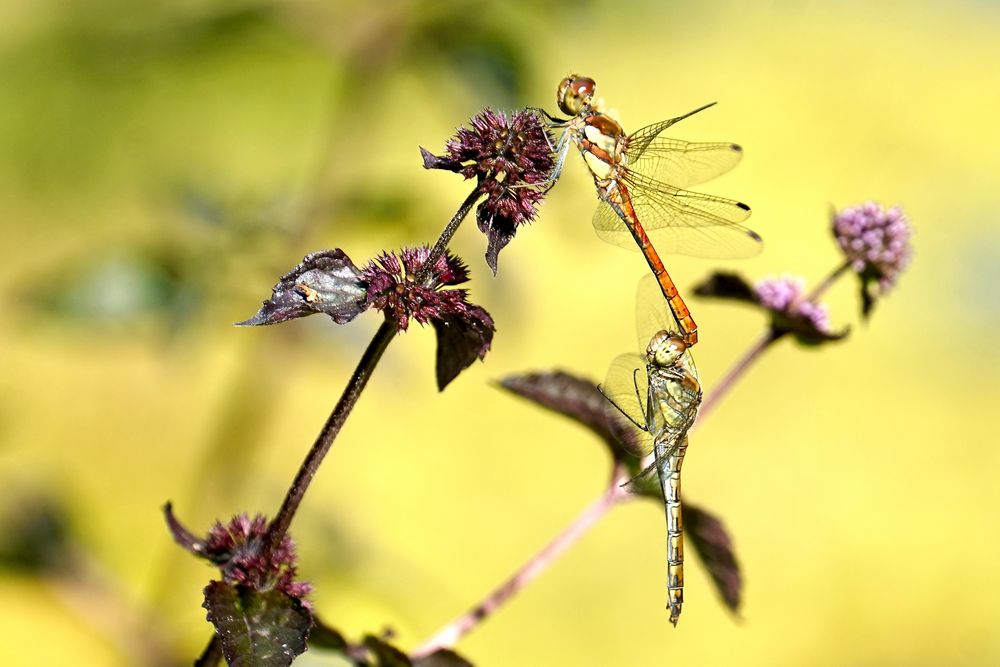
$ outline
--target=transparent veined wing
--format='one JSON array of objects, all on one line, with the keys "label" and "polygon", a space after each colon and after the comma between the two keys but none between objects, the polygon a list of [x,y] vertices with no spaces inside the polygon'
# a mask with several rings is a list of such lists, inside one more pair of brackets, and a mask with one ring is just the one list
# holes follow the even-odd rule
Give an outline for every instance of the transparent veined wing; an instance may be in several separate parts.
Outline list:
[{"label": "transparent veined wing", "polygon": [[625,164],[627,168],[650,179],[662,182],[678,188],[686,188],[699,185],[728,172],[738,164],[742,156],[742,148],[736,144],[720,142],[710,143],[696,143],[662,137],[656,137],[640,152],[627,149],[625,153]]},{"label": "transparent veined wing", "polygon": [[626,152],[633,157],[637,157],[641,155],[654,140],[665,130],[678,122],[715,105],[717,103],[713,102],[705,105],[683,115],[658,122],[640,129],[628,136],[627,142]]},{"label": "transparent veined wing", "polygon": [[[762,240],[756,233],[741,224],[751,215],[750,207],[739,201],[677,188],[628,171],[620,183],[622,195],[630,201],[638,219],[659,252],[680,254],[717,259],[750,257],[760,252]],[[616,212],[605,202],[601,202],[592,222],[600,238],[615,245],[629,247],[631,235]]]},{"label": "transparent veined wing", "polygon": [[[602,392],[608,400],[606,410],[613,423],[618,426],[616,435],[624,448],[631,454],[639,458],[651,452],[653,448],[652,435],[645,431],[646,419],[645,415],[648,392],[648,381],[644,357],[636,353],[629,353],[617,356],[609,368],[605,381],[601,386]],[[641,430],[637,425],[643,425]]]}]

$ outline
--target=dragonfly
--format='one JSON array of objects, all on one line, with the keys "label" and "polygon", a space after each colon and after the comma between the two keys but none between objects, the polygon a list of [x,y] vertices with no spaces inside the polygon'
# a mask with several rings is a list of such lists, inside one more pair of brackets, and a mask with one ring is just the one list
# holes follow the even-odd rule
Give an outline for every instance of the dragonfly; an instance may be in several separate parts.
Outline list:
[{"label": "dragonfly", "polygon": [[626,425],[633,437],[623,437],[625,449],[638,456],[652,456],[653,462],[627,484],[638,485],[650,477],[657,476],[665,507],[667,530],[667,580],[669,619],[675,627],[682,610],[684,579],[684,545],[681,492],[681,470],[688,444],[688,432],[694,423],[702,397],[697,370],[688,345],[681,332],[677,331],[660,295],[658,281],[648,274],[639,284],[637,303],[637,329],[644,354],[631,353],[618,356],[611,365],[601,391],[607,399],[612,417],[623,415],[635,428]]},{"label": "dragonfly", "polygon": [[650,125],[627,136],[616,119],[600,110],[601,104],[594,101],[595,80],[575,74],[562,79],[557,94],[558,107],[571,118],[563,120],[546,114],[551,126],[565,128],[554,148],[557,158],[550,184],[559,178],[571,145],[576,145],[594,179],[600,203],[592,221],[599,237],[623,248],[638,245],[654,275],[687,344],[692,347],[698,340],[697,325],[653,245],[653,239],[666,252],[712,258],[750,257],[760,251],[761,237],[741,224],[752,214],[749,206],[740,201],[685,190],[727,172],[740,161],[742,148],[734,143],[693,143],[660,136],[665,129],[714,105],[708,104],[681,116]]}]

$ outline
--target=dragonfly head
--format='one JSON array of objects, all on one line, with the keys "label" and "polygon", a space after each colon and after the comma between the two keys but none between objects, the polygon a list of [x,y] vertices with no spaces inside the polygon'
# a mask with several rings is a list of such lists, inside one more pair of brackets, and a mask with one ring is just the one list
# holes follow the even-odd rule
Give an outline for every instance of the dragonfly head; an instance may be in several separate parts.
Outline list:
[{"label": "dragonfly head", "polygon": [[593,97],[596,85],[593,79],[574,74],[564,78],[561,82],[557,92],[557,103],[561,111],[571,116],[576,116],[590,103]]},{"label": "dragonfly head", "polygon": [[677,363],[681,356],[687,349],[687,345],[681,337],[671,332],[661,330],[652,337],[646,351],[647,358],[650,363],[662,368],[669,367]]}]

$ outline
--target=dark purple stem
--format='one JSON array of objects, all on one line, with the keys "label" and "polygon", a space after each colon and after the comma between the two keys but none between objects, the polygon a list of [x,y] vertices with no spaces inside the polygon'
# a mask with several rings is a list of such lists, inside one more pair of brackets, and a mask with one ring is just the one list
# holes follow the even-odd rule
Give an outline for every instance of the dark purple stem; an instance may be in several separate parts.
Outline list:
[{"label": "dark purple stem", "polygon": [[[387,318],[382,323],[364,353],[334,409],[329,416],[301,465],[289,489],[277,514],[269,526],[266,552],[278,547],[288,530],[308,487],[388,346],[398,332],[396,324]],[[417,277],[421,280],[426,280],[438,258],[444,253],[448,243],[481,194],[478,185],[463,202],[444,229]],[[196,663],[196,667],[215,667],[222,658],[220,641],[218,635],[214,635]]]},{"label": "dark purple stem", "polygon": [[382,323],[366,349],[334,409],[329,416],[300,467],[277,514],[269,527],[268,542],[268,550],[273,550],[279,546],[289,527],[309,485],[362,392],[383,354],[398,331],[395,322],[386,319]]},{"label": "dark purple stem", "polygon": [[444,229],[414,281],[418,284],[425,282],[432,274],[434,265],[444,253],[450,241],[460,225],[468,214],[472,207],[483,193],[478,185],[467,197]]},{"label": "dark purple stem", "polygon": [[[335,408],[328,418],[301,466],[277,514],[269,527],[268,550],[276,549],[285,535],[311,481],[355,404],[385,350],[398,331],[395,324],[387,318],[379,328],[365,352]],[[422,280],[429,276],[434,264],[444,251],[448,242],[481,194],[478,187],[472,191],[453,216],[442,232],[430,255],[416,278]]]}]

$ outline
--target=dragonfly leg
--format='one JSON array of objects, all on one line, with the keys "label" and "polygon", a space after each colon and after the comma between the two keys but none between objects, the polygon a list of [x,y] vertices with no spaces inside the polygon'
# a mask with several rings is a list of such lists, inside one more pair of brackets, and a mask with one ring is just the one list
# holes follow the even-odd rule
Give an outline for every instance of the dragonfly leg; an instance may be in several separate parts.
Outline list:
[{"label": "dragonfly leg", "polygon": [[643,424],[640,424],[611,397],[605,393],[603,387],[598,386],[598,389],[604,398],[622,414],[626,418],[639,429],[643,431],[647,431],[647,427]]}]

